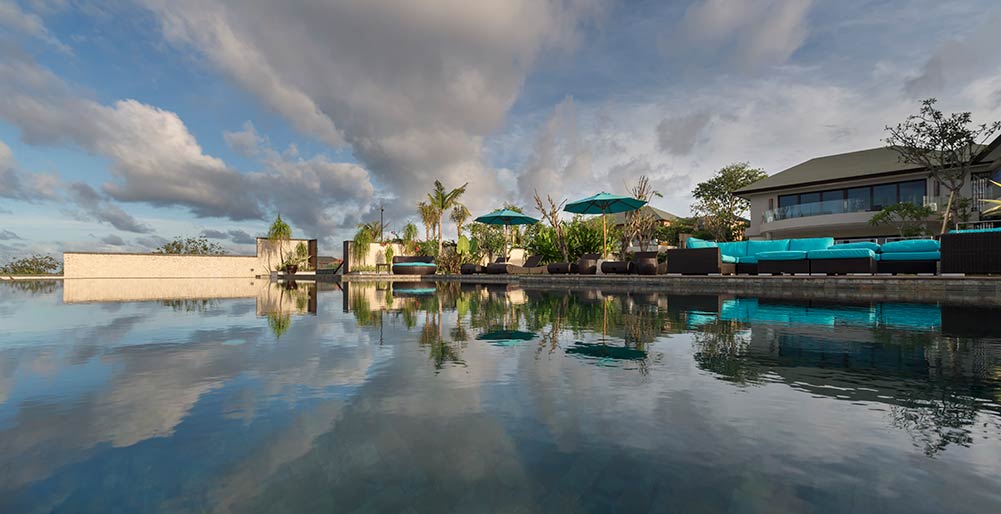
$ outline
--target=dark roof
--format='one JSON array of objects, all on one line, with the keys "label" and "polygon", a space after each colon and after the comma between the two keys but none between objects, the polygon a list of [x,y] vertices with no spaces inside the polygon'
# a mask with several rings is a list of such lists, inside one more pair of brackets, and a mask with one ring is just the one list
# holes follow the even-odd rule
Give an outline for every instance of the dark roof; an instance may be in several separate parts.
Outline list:
[{"label": "dark roof", "polygon": [[[815,185],[852,179],[890,175],[918,171],[922,168],[913,164],[900,162],[898,151],[889,146],[815,158],[802,163],[765,178],[735,192],[736,195],[741,195],[796,186]],[[1001,158],[1001,135],[988,145],[982,145],[972,162],[982,164]]]},{"label": "dark roof", "polygon": [[890,147],[881,147],[872,149],[815,158],[792,167],[763,179],[735,192],[739,195],[761,191],[850,179],[920,170],[921,168],[909,163],[900,162],[898,153]]},{"label": "dark roof", "polygon": [[[676,221],[679,217],[673,214],[649,205],[645,205],[638,210],[645,214],[652,214],[659,221]],[[626,213],[615,213],[610,215],[609,216],[609,222],[615,225],[624,225],[626,221]]]}]

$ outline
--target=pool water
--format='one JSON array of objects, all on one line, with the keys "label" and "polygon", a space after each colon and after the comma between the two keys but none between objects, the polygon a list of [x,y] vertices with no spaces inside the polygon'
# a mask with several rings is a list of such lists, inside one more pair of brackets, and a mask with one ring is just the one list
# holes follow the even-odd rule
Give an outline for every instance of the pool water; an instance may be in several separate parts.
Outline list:
[{"label": "pool water", "polygon": [[1,513],[374,512],[669,512],[688,513],[1001,512],[1001,308],[965,305],[855,303],[622,290],[553,290],[451,283],[277,285],[258,280],[80,281],[0,283],[0,509]]}]

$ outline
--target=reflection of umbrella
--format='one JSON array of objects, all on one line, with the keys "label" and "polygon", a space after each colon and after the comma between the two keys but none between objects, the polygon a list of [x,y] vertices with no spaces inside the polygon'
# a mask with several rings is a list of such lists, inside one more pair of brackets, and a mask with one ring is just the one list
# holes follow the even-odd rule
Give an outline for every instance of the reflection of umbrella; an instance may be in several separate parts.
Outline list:
[{"label": "reflection of umbrella", "polygon": [[605,249],[607,246],[607,224],[606,215],[610,213],[615,213],[633,211],[643,207],[648,202],[631,197],[614,195],[602,192],[593,196],[569,203],[565,206],[564,211],[579,214],[601,214],[603,223],[603,241],[602,254],[604,257]]},{"label": "reflection of umbrella", "polygon": [[505,225],[505,258],[507,255],[507,227],[511,225],[528,225],[538,223],[539,220],[518,212],[508,209],[501,209],[485,215],[477,217],[474,221],[486,224],[497,225]]},{"label": "reflection of umbrella", "polygon": [[536,334],[529,332],[514,330],[494,330],[496,331],[486,332],[481,334],[476,337],[477,340],[489,341],[493,344],[499,346],[513,346],[525,341],[529,341],[535,338]]},{"label": "reflection of umbrella", "polygon": [[567,348],[566,353],[579,355],[601,359],[628,360],[643,360],[648,356],[646,352],[638,349],[620,346],[611,346],[603,344],[592,344],[580,342],[576,342],[572,347]]}]

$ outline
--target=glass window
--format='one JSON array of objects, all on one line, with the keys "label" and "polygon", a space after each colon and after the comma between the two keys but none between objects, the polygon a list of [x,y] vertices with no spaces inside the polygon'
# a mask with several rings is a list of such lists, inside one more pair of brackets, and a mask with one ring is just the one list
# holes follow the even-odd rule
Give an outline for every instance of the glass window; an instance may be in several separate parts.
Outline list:
[{"label": "glass window", "polygon": [[798,204],[799,200],[798,195],[782,195],[778,197],[779,211],[779,215],[782,219],[786,219],[799,216]]},{"label": "glass window", "polygon": [[798,195],[782,195],[778,197],[779,206],[780,208],[785,207],[793,206],[798,204]]},{"label": "glass window", "polygon": [[908,202],[918,206],[923,205],[923,200],[926,193],[926,186],[924,180],[919,180],[917,181],[904,182],[899,184],[899,203]]},{"label": "glass window", "polygon": [[819,212],[820,193],[804,193],[800,195],[800,210],[803,216],[810,216],[817,215]]},{"label": "glass window", "polygon": [[871,207],[870,202],[870,196],[871,188],[867,187],[860,187],[846,190],[847,202],[847,212],[862,212],[869,211]]},{"label": "glass window", "polygon": [[872,206],[873,210],[880,210],[884,208],[898,203],[897,196],[897,184],[885,184],[872,187]]},{"label": "glass window", "polygon": [[828,191],[821,193],[821,210],[823,214],[835,214],[844,212],[844,190],[837,190],[833,191]]}]

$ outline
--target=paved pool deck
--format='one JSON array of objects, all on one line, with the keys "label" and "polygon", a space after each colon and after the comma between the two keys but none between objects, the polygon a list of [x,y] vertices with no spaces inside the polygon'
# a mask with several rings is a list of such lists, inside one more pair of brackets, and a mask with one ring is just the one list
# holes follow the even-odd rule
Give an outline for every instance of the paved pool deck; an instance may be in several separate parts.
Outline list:
[{"label": "paved pool deck", "polygon": [[408,276],[374,274],[353,274],[338,276],[341,282],[395,282],[440,281],[479,284],[513,284],[525,289],[540,289],[565,288],[569,289],[598,288],[610,292],[635,292],[639,293],[662,292],[685,294],[726,294],[804,299],[929,302],[943,302],[976,305],[1001,305],[1001,276],[883,276],[879,275],[817,276],[802,275],[792,276],[691,276],[669,275],[648,276],[626,275],[460,275]]}]

